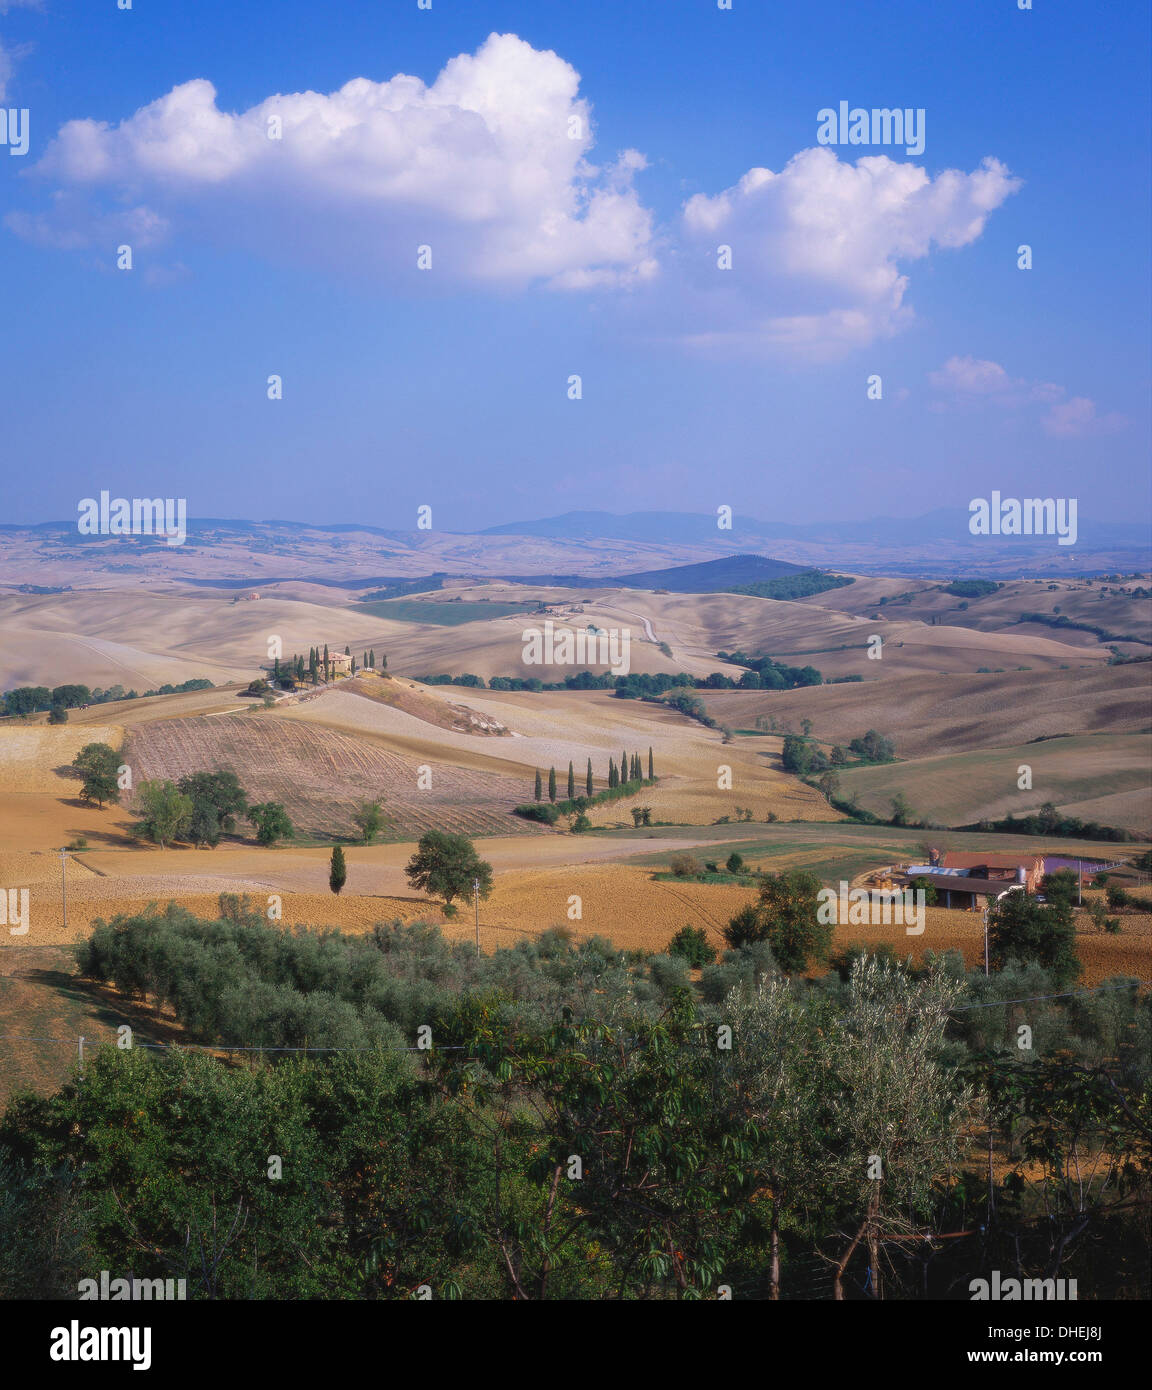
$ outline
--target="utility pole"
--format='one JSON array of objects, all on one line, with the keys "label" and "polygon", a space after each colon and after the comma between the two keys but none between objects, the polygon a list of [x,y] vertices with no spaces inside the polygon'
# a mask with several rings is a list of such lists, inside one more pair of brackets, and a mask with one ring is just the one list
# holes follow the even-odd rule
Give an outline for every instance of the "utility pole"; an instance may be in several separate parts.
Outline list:
[{"label": "utility pole", "polygon": [[476,955],[478,959],[480,955],[479,920],[479,894],[480,888],[479,879],[475,878],[473,883],[475,915],[475,933]]},{"label": "utility pole", "polygon": [[982,915],[983,919],[984,951],[984,970],[985,976],[989,976],[989,945],[988,930],[989,910],[986,899]]},{"label": "utility pole", "polygon": [[62,847],[59,852],[61,860],[61,881],[63,916],[63,921],[64,929],[67,929],[66,877],[66,871],[67,851]]}]

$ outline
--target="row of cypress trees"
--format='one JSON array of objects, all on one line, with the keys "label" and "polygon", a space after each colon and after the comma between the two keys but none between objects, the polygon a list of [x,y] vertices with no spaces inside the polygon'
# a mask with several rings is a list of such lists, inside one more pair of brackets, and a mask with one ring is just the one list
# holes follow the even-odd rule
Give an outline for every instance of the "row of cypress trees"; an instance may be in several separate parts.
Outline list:
[{"label": "row of cypress trees", "polygon": [[[629,755],[625,750],[621,755],[619,767],[614,759],[609,758],[608,777],[608,788],[613,789],[632,782],[645,781],[642,756],[637,753]],[[567,776],[567,800],[574,800],[576,796],[576,782],[573,762],[569,761]],[[554,803],[557,799],[557,777],[555,767],[550,767],[548,774],[548,800]],[[595,795],[592,762],[588,757],[585,779],[585,794],[589,799]],[[544,800],[542,772],[537,768],[535,775],[534,799],[538,802]],[[650,745],[647,758],[647,780],[655,780],[653,749]]]}]

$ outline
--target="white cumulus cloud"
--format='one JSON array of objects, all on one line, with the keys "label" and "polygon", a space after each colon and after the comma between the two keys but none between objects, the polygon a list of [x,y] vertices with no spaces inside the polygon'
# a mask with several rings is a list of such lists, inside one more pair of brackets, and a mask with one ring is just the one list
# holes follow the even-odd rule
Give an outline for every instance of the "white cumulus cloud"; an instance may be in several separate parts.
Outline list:
[{"label": "white cumulus cloud", "polygon": [[[901,265],[926,257],[934,247],[958,249],[979,237],[990,213],[1021,185],[1001,163],[989,157],[971,174],[949,169],[933,177],[917,165],[874,155],[843,163],[830,148],[812,148],[796,154],[778,174],[767,168],[750,169],[735,186],[713,196],[698,193],[683,207],[680,264],[695,293],[693,312],[699,323],[687,326],[686,337],[702,343],[751,338],[821,355],[865,344],[898,331],[912,316],[904,300],[909,281]],[[731,270],[720,269],[722,246],[731,247]]]},{"label": "white cumulus cloud", "polygon": [[[632,291],[635,314],[662,335],[693,345],[776,350],[817,359],[836,356],[898,332],[910,319],[908,266],[937,250],[965,247],[981,235],[989,216],[1020,184],[1001,163],[989,157],[970,173],[950,169],[932,175],[914,163],[870,155],[849,163],[824,146],[798,152],[779,172],[755,167],[725,191],[691,197],[670,224],[659,228],[634,186],[647,161],[636,149],[593,163],[594,122],[576,70],[554,52],[537,50],[514,34],[493,34],[473,53],[453,57],[430,84],[401,73],[381,82],[360,76],[327,95],[312,91],[273,95],[241,112],[222,110],[213,84],[202,77],[182,84],[117,124],[81,118],[66,123],[25,178],[43,192],[41,203],[8,214],[6,226],[28,240],[60,248],[95,247],[107,258],[121,241],[146,249],[179,239],[235,246],[288,265],[337,267],[370,282],[417,276],[417,247],[430,246],[433,283]],[[731,247],[731,269],[719,269],[720,246]]]},{"label": "white cumulus cloud", "polygon": [[[510,282],[543,279],[559,285],[614,282],[651,273],[651,219],[631,184],[644,159],[630,150],[605,169],[586,159],[593,142],[590,107],[578,95],[579,75],[553,52],[536,50],[514,35],[491,35],[475,54],[452,58],[431,85],[402,74],[381,83],[358,77],[332,93],[277,94],[238,114],[220,110],[214,86],[204,78],[186,82],[117,125],[78,119],[63,126],[34,171],[74,197],[48,215],[81,226],[109,201],[131,200],[155,219],[263,248],[292,261],[324,261],[388,273],[415,267],[417,245],[431,245],[433,268],[451,277]],[[49,235],[44,224],[28,218],[10,224],[25,236]]]}]

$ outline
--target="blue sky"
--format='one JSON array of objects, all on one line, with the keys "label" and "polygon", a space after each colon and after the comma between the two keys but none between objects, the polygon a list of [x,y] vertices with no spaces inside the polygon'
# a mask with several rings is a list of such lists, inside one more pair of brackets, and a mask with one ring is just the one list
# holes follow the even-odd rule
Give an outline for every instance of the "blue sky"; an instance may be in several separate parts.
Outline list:
[{"label": "blue sky", "polygon": [[[428,503],[437,529],[460,530],[579,508],[716,510],[796,522],[916,514],[990,494],[1079,496],[1082,519],[1133,520],[1149,517],[1149,40],[1147,8],[990,0],[812,6],[735,0],[729,13],[704,0],[460,2],[227,3],[0,3],[0,106],[29,111],[29,154],[0,154],[0,457],[4,522],[69,518],[89,494],[186,496],[190,515],[351,521],[407,530]],[[839,105],[925,109],[926,149],[817,146],[817,111]],[[264,138],[270,110],[284,112],[285,140]],[[133,270],[116,270],[117,245],[133,245]],[[417,244],[432,245],[432,270],[415,270]],[[1033,246],[1034,269],[1016,269],[1018,244]],[[266,399],[269,374],[283,376],[284,400]],[[732,245],[733,271],[716,268],[718,245]],[[561,125],[574,113],[587,125],[573,141]],[[866,399],[870,375],[882,377],[883,400]],[[572,373],[582,376],[583,399],[567,399]]]}]

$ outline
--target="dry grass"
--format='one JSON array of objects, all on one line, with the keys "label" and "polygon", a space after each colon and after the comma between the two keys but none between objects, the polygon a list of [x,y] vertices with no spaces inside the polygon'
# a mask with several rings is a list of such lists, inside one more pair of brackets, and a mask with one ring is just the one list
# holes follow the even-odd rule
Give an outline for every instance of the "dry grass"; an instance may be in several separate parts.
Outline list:
[{"label": "dry grass", "polygon": [[87,723],[78,726],[13,723],[9,721],[0,727],[0,789],[6,794],[64,792],[79,785],[71,774],[62,777],[60,770],[65,769],[87,743],[102,742],[119,749],[125,731],[120,725],[111,723]]},{"label": "dry grass", "polygon": [[[860,806],[887,817],[890,800],[898,791],[905,794],[917,817],[953,825],[1027,814],[1049,801],[1061,808],[1075,804],[1080,818],[1142,831],[1152,824],[1152,796],[1147,771],[1152,758],[1152,741],[1147,734],[1109,735],[1105,733],[911,760],[874,767],[848,770],[841,775],[842,795],[859,794]],[[1021,764],[1032,768],[1032,791],[1020,791],[1016,785]]]},{"label": "dry grass", "polygon": [[[790,724],[799,733],[801,719],[811,718],[814,738],[843,744],[873,728],[894,737],[898,757],[914,758],[1026,743],[1043,735],[1147,732],[1152,723],[1148,666],[1139,664],[1113,667],[975,675],[916,675],[897,681],[879,678],[882,673],[863,670],[864,682],[776,692],[704,692],[702,696],[712,717],[734,728],[754,728],[756,716],[775,717],[781,730]],[[882,661],[864,664],[886,668],[887,648]]]}]

